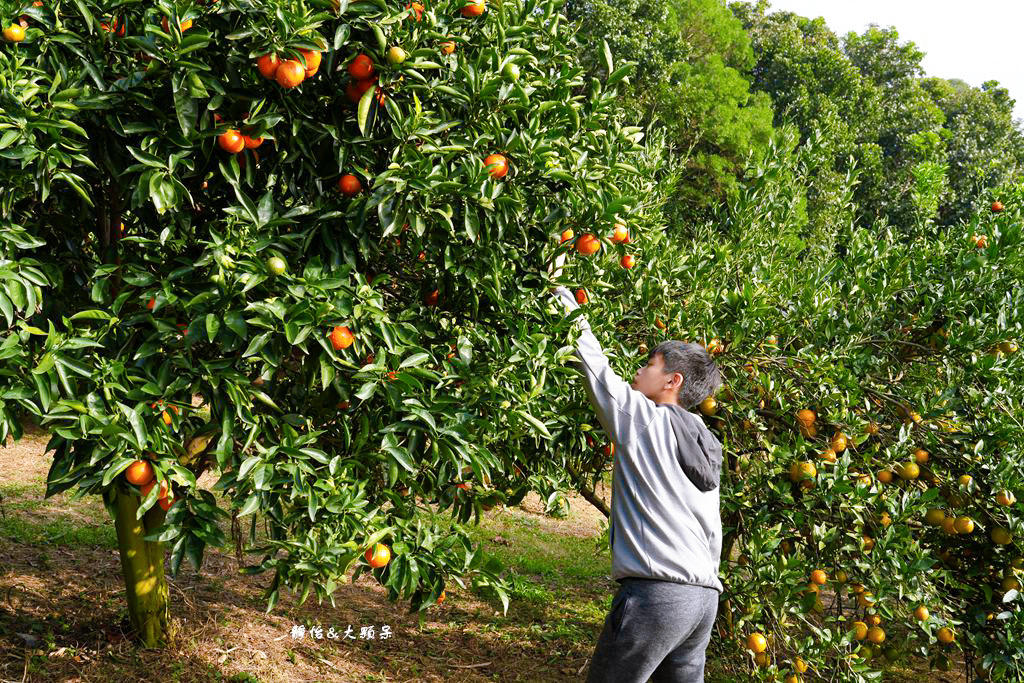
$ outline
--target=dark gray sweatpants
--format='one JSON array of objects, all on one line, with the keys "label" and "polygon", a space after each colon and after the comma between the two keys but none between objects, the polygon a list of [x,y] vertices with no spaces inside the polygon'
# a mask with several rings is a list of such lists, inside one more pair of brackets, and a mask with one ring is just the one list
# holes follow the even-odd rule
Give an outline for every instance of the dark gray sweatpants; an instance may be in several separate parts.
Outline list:
[{"label": "dark gray sweatpants", "polygon": [[717,613],[719,594],[714,588],[658,580],[628,577],[621,580],[591,660],[587,683],[689,683],[704,681],[705,653]]}]

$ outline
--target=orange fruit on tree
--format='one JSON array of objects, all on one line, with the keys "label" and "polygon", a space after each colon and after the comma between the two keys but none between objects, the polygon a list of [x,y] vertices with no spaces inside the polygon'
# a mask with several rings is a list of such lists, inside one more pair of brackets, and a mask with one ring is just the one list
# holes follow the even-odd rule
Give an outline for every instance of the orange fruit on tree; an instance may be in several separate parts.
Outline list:
[{"label": "orange fruit on tree", "polygon": [[491,154],[484,159],[484,164],[492,179],[498,179],[502,178],[508,173],[508,161],[502,154]]},{"label": "orange fruit on tree", "polygon": [[629,236],[628,230],[624,224],[620,223],[616,223],[614,227],[613,234],[610,240],[614,243],[626,243]]},{"label": "orange fruit on tree", "polygon": [[445,590],[442,590],[442,591],[438,598],[436,602],[436,604],[440,605],[445,599],[446,595]]},{"label": "orange fruit on tree", "polygon": [[884,630],[879,626],[873,626],[868,629],[867,638],[870,642],[877,644],[884,642],[886,635]]},{"label": "orange fruit on tree", "polygon": [[867,624],[862,621],[854,621],[852,625],[854,632],[854,638],[857,640],[862,640],[866,638],[868,633],[868,628]]},{"label": "orange fruit on tree", "polygon": [[958,483],[960,487],[966,488],[970,488],[973,481],[971,475],[965,474],[958,477]]},{"label": "orange fruit on tree", "polygon": [[746,642],[747,649],[757,654],[765,652],[767,648],[767,641],[763,634],[754,632],[748,635]]},{"label": "orange fruit on tree", "polygon": [[365,91],[374,86],[376,82],[376,76],[368,79],[356,80],[351,81],[346,87],[346,94],[352,103],[358,103]]},{"label": "orange fruit on tree", "polygon": [[154,472],[152,466],[149,461],[140,459],[133,462],[124,472],[125,479],[129,483],[138,486],[143,486],[153,480],[154,476]]},{"label": "orange fruit on tree", "polygon": [[474,17],[482,15],[486,8],[485,0],[469,0],[461,9],[461,14],[466,17]]},{"label": "orange fruit on tree", "polygon": [[601,247],[601,241],[591,234],[587,233],[582,235],[577,239],[576,248],[579,253],[586,255],[591,255],[597,253]]},{"label": "orange fruit on tree", "polygon": [[620,264],[623,268],[630,269],[634,267],[635,263],[635,259],[633,255],[629,254],[624,254],[620,261]]},{"label": "orange fruit on tree", "polygon": [[713,416],[717,411],[717,401],[712,396],[708,396],[700,402],[699,408],[702,413],[707,416]]},{"label": "orange fruit on tree", "polygon": [[920,465],[925,464],[929,459],[929,453],[925,450],[921,448],[917,448],[914,453],[915,462]]},{"label": "orange fruit on tree", "polygon": [[800,482],[809,479],[813,479],[817,473],[816,468],[813,462],[805,461],[794,461],[791,465],[789,475],[792,482]]},{"label": "orange fruit on tree", "polygon": [[1001,212],[1004,207],[1001,202],[997,200],[992,203],[991,208],[991,212]]},{"label": "orange fruit on tree", "polygon": [[560,244],[572,239],[574,235],[574,231],[571,229],[565,229],[561,234]]},{"label": "orange fruit on tree", "polygon": [[873,548],[875,544],[875,540],[871,537],[866,535],[862,535],[862,540],[865,552],[870,552]]},{"label": "orange fruit on tree", "polygon": [[375,71],[372,59],[367,55],[361,53],[354,58],[352,62],[348,65],[347,70],[352,77],[357,80],[364,80],[369,79],[374,76]]},{"label": "orange fruit on tree", "polygon": [[[156,484],[155,478],[148,483],[141,486],[141,493],[143,497],[148,496],[149,493]],[[160,482],[160,488],[158,492],[158,499],[162,499],[167,497],[168,487],[167,480],[165,480]]]},{"label": "orange fruit on tree", "polygon": [[1009,491],[1004,489],[999,491],[996,495],[996,502],[1001,505],[1008,506],[1014,504],[1016,501],[1015,497],[1013,493]]},{"label": "orange fruit on tree", "polygon": [[278,68],[281,62],[277,55],[268,53],[263,55],[257,59],[257,67],[260,73],[265,79],[274,80]]},{"label": "orange fruit on tree", "polygon": [[920,467],[915,463],[912,462],[908,463],[904,463],[899,466],[898,474],[902,479],[907,480],[917,479],[920,474]]},{"label": "orange fruit on tree", "polygon": [[232,153],[236,153],[241,152],[244,148],[244,141],[241,135],[237,130],[230,129],[218,136],[218,144],[222,150]]},{"label": "orange fruit on tree", "polygon": [[253,138],[243,134],[242,136],[243,140],[244,147],[247,149],[256,149],[263,143],[264,139],[263,137]]},{"label": "orange fruit on tree", "polygon": [[767,668],[770,664],[770,658],[766,652],[761,652],[756,654],[754,658],[756,665],[760,668]]},{"label": "orange fruit on tree", "polygon": [[[186,19],[179,24],[179,28],[182,33],[186,32],[191,27],[193,23],[191,19]],[[163,17],[161,24],[164,31],[169,33],[169,23],[167,17]]]},{"label": "orange fruit on tree", "polygon": [[354,336],[347,326],[335,326],[330,333],[329,338],[334,350],[340,350],[350,347],[354,341]]},{"label": "orange fruit on tree", "polygon": [[578,304],[582,305],[588,303],[589,300],[586,291],[580,287],[575,293],[575,298]]},{"label": "orange fruit on tree", "polygon": [[428,306],[434,306],[438,304],[439,298],[439,291],[436,289],[426,295],[424,299],[424,303]]},{"label": "orange fruit on tree", "polygon": [[177,501],[177,499],[172,500],[167,497],[158,498],[158,503],[161,508],[165,511],[169,510]]},{"label": "orange fruit on tree", "polygon": [[820,585],[824,585],[827,581],[827,574],[823,570],[818,569],[811,571],[811,581],[815,584]]},{"label": "orange fruit on tree", "polygon": [[314,76],[317,72],[320,65],[322,57],[320,51],[316,50],[299,50],[300,54],[305,58],[305,76],[308,78]]},{"label": "orange fruit on tree", "polygon": [[610,442],[604,446],[602,450],[604,455],[607,457],[613,456],[615,452],[615,446],[614,442]]},{"label": "orange fruit on tree", "polygon": [[445,41],[441,43],[441,49],[444,54],[449,55],[455,52],[456,48],[455,42],[451,41]]},{"label": "orange fruit on tree", "polygon": [[814,424],[816,418],[816,414],[813,410],[807,409],[802,409],[797,412],[797,419],[799,423],[808,426]]},{"label": "orange fruit on tree", "polygon": [[146,306],[148,310],[152,311],[154,309],[155,305],[155,298],[151,297]]},{"label": "orange fruit on tree", "polygon": [[[415,20],[420,22],[425,8],[421,3],[417,2],[413,2],[410,4],[406,4],[404,9],[412,9],[415,15]],[[412,19],[412,16],[409,17]]]},{"label": "orange fruit on tree", "polygon": [[866,617],[865,622],[870,626],[878,626],[881,621],[880,615],[876,614],[871,614]]},{"label": "orange fruit on tree", "polygon": [[350,197],[354,196],[362,190],[362,186],[358,177],[352,174],[345,174],[338,180],[338,188],[345,196]]},{"label": "orange fruit on tree", "polygon": [[927,621],[929,617],[929,613],[928,609],[923,605],[919,605],[914,611],[914,616],[917,620],[922,621]]},{"label": "orange fruit on tree", "polygon": [[974,529],[974,521],[969,517],[957,517],[954,522],[954,527],[958,534],[966,534],[971,533]]},{"label": "orange fruit on tree", "polygon": [[876,473],[876,477],[882,484],[890,484],[893,480],[893,473],[888,470],[880,470]]},{"label": "orange fruit on tree", "polygon": [[834,463],[837,462],[837,457],[834,451],[830,448],[823,450],[823,452],[818,456],[823,460],[830,463]]},{"label": "orange fruit on tree", "polygon": [[865,427],[865,433],[872,436],[879,434],[879,427],[876,423],[872,422]]},{"label": "orange fruit on tree", "polygon": [[391,558],[391,553],[389,547],[381,543],[377,543],[374,547],[366,549],[364,556],[368,564],[374,568],[379,568],[387,565]]},{"label": "orange fruit on tree", "polygon": [[9,42],[22,42],[25,38],[25,28],[16,24],[12,24],[3,30],[3,37]]},{"label": "orange fruit on tree", "polygon": [[275,80],[281,87],[288,88],[292,88],[297,86],[306,78],[306,71],[302,64],[297,60],[293,59],[289,59],[281,62],[276,71],[275,76]]},{"label": "orange fruit on tree", "polygon": [[952,535],[956,535],[957,533],[955,526],[955,522],[956,518],[952,516],[944,516],[940,524],[945,533]]},{"label": "orange fruit on tree", "polygon": [[999,545],[1008,545],[1013,542],[1012,535],[1010,531],[1004,527],[994,527],[990,534],[993,542]]},{"label": "orange fruit on tree", "polygon": [[972,235],[972,240],[977,248],[982,249],[987,247],[987,236],[983,234],[981,235]]},{"label": "orange fruit on tree", "polygon": [[847,446],[847,440],[845,435],[840,431],[835,434],[832,439],[830,445],[833,450],[838,454],[845,450]]},{"label": "orange fruit on tree", "polygon": [[955,639],[955,633],[951,628],[947,627],[943,627],[938,630],[937,634],[937,638],[940,643],[947,644],[952,643]]}]

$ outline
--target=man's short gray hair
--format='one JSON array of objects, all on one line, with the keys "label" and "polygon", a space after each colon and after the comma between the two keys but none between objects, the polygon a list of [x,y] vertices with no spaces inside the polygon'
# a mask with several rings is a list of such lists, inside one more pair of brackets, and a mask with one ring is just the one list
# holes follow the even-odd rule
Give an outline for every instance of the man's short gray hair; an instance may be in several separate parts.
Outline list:
[{"label": "man's short gray hair", "polygon": [[688,410],[713,394],[721,384],[721,377],[718,367],[703,345],[673,340],[663,342],[649,352],[648,360],[660,353],[663,358],[663,373],[670,375],[679,371],[683,376],[683,382],[678,393],[678,402],[681,407]]}]

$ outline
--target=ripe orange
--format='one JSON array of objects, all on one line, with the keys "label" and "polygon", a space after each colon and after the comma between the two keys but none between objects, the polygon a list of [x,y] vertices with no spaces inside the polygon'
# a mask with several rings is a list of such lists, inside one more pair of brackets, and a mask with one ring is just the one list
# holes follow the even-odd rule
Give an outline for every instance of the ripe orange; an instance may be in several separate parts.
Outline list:
[{"label": "ripe orange", "polygon": [[151,464],[146,460],[136,460],[125,470],[124,475],[127,482],[137,486],[143,486],[153,480],[154,476],[154,472]]},{"label": "ripe orange", "polygon": [[352,77],[357,80],[365,80],[373,77],[375,72],[373,63],[371,58],[365,54],[361,53],[354,58],[352,62],[348,65],[347,70]]},{"label": "ripe orange", "polygon": [[299,50],[300,54],[305,58],[305,76],[308,78],[314,76],[317,72],[320,65],[322,57],[320,52],[316,50]]},{"label": "ripe orange", "polygon": [[993,542],[999,545],[1009,545],[1013,540],[1011,532],[1004,527],[994,527],[990,534]]},{"label": "ripe orange", "polygon": [[562,232],[561,237],[560,243],[563,243],[571,239],[574,235],[574,231],[571,229],[567,229]]},{"label": "ripe orange", "polygon": [[667,325],[662,321],[658,318],[656,316],[654,323],[657,328],[662,330],[666,329]]},{"label": "ripe orange", "polygon": [[626,254],[620,259],[620,264],[623,268],[630,269],[634,267],[635,263],[635,258],[630,254]]},{"label": "ripe orange", "polygon": [[275,80],[281,87],[288,88],[292,88],[297,86],[305,79],[306,73],[302,64],[298,60],[292,59],[281,61],[275,74]]},{"label": "ripe orange", "polygon": [[466,17],[474,17],[482,15],[486,9],[485,0],[468,0],[468,3],[461,8],[462,15]]},{"label": "ripe orange", "polygon": [[929,612],[927,608],[923,605],[917,607],[914,611],[914,615],[916,619],[923,622],[928,620],[929,616]]},{"label": "ripe orange", "polygon": [[25,38],[25,28],[16,24],[12,24],[3,30],[3,37],[9,42],[22,42]]},{"label": "ripe orange", "polygon": [[341,177],[338,182],[338,186],[340,190],[345,196],[352,197],[359,193],[362,189],[361,183],[355,175],[351,174],[346,174]]},{"label": "ripe orange", "polygon": [[588,298],[587,294],[585,290],[581,288],[576,291],[575,296],[577,303],[581,305],[588,303]]},{"label": "ripe orange", "polygon": [[336,406],[340,410],[346,410],[350,407],[349,401],[345,400],[347,401],[342,401]]},{"label": "ripe orange", "polygon": [[155,298],[150,298],[150,300],[148,301],[146,306],[148,310],[152,311],[154,309],[155,305]]},{"label": "ripe orange", "polygon": [[868,629],[867,637],[870,642],[877,644],[884,642],[886,635],[884,630],[879,626],[874,626]]},{"label": "ripe orange", "polygon": [[974,241],[976,248],[983,249],[987,247],[987,236],[983,234],[981,235],[972,235],[972,240]]},{"label": "ripe orange", "polygon": [[966,488],[970,488],[973,481],[972,477],[967,474],[963,474],[958,479],[958,483],[960,487]]},{"label": "ripe orange", "polygon": [[834,451],[830,448],[823,450],[819,457],[827,462],[831,463],[835,463],[837,461],[837,457]]},{"label": "ripe orange", "polygon": [[943,627],[938,630],[937,635],[939,642],[944,644],[948,644],[953,642],[955,638],[955,633],[951,628],[947,627]]},{"label": "ripe orange", "polygon": [[818,569],[811,572],[811,581],[815,584],[820,585],[824,585],[827,581],[827,574],[822,570]]},{"label": "ripe orange", "polygon": [[439,290],[435,289],[425,297],[424,302],[427,306],[433,306],[437,305],[439,298]]},{"label": "ripe orange", "polygon": [[445,599],[446,595],[445,590],[442,590],[442,591],[438,598],[436,602],[436,604],[440,605]]},{"label": "ripe orange", "polygon": [[816,415],[814,411],[807,409],[803,409],[797,412],[797,418],[800,423],[808,426],[814,423],[816,419]]},{"label": "ripe orange", "polygon": [[604,455],[607,457],[613,456],[615,452],[615,446],[614,442],[610,442],[604,446],[602,450]]},{"label": "ripe orange", "polygon": [[162,420],[165,425],[172,425],[172,418],[170,414],[166,410],[162,412]]},{"label": "ripe orange", "polygon": [[232,153],[236,153],[241,152],[244,148],[244,141],[241,135],[237,130],[230,129],[218,137],[218,144],[222,150]]},{"label": "ripe orange", "polygon": [[713,416],[717,411],[717,402],[712,396],[708,396],[700,403],[699,408],[702,413],[707,416]]},{"label": "ripe orange", "polygon": [[1016,500],[1014,494],[1009,491],[1004,489],[999,491],[996,495],[996,502],[1001,505],[1008,506],[1014,504]]},{"label": "ripe orange", "polygon": [[904,463],[899,466],[898,475],[905,480],[917,479],[920,474],[920,467],[915,463]]},{"label": "ripe orange", "polygon": [[576,246],[578,252],[585,255],[591,255],[597,253],[601,247],[601,241],[591,234],[587,233],[581,236],[577,239]]},{"label": "ripe orange", "polygon": [[470,484],[465,482],[461,482],[456,484],[456,488],[463,490],[469,490],[470,488]]},{"label": "ripe orange", "polygon": [[877,424],[871,421],[865,428],[865,432],[869,435],[873,436],[879,434],[879,428]]},{"label": "ripe orange", "polygon": [[161,508],[166,511],[177,502],[177,499],[172,500],[167,497],[163,497],[158,499],[158,503]]},{"label": "ripe orange", "polygon": [[425,261],[426,255],[424,251],[422,251],[418,253],[417,259],[420,261]]},{"label": "ripe orange", "polygon": [[625,225],[621,223],[615,223],[614,230],[611,240],[614,243],[625,242],[628,236],[628,231]]},{"label": "ripe orange", "polygon": [[456,44],[452,41],[445,41],[441,43],[441,47],[443,54],[449,55],[455,52],[456,48]]},{"label": "ripe orange", "polygon": [[861,621],[855,621],[852,625],[854,632],[854,638],[857,640],[862,640],[866,638],[868,633],[868,628],[867,624]]},{"label": "ripe orange", "polygon": [[920,465],[924,464],[928,461],[929,457],[929,453],[925,450],[919,447],[914,454],[915,458],[915,462]]},{"label": "ripe orange", "polygon": [[882,484],[890,484],[893,480],[893,473],[888,470],[880,470],[876,473],[876,477]]},{"label": "ripe orange", "polygon": [[352,81],[346,86],[346,94],[352,103],[356,103],[360,100],[365,91],[374,86],[376,82],[376,77],[372,78]]},{"label": "ripe orange", "polygon": [[[160,488],[158,492],[158,499],[163,499],[167,497],[168,486],[166,480],[160,482]],[[141,493],[143,497],[147,496],[156,483],[155,479],[141,487]]]},{"label": "ripe orange", "polygon": [[508,171],[508,161],[502,154],[491,154],[484,159],[484,165],[493,179],[499,179],[504,177]]},{"label": "ripe orange", "polygon": [[389,547],[378,542],[373,548],[368,548],[364,555],[367,562],[372,568],[378,568],[387,565],[391,558],[391,553]]},{"label": "ripe orange", "polygon": [[354,341],[354,336],[347,326],[335,326],[329,336],[332,345],[335,350],[340,350],[350,347]]},{"label": "ripe orange", "polygon": [[257,67],[261,75],[267,79],[274,80],[278,68],[281,62],[277,55],[271,54],[266,54],[258,58],[257,63]]},{"label": "ripe orange", "polygon": [[[421,21],[423,12],[425,8],[421,3],[417,2],[413,2],[413,3],[405,5],[405,9],[413,9],[415,16],[415,21]],[[409,18],[412,19],[412,16]]]},{"label": "ripe orange", "polygon": [[767,648],[767,639],[760,633],[753,633],[747,636],[746,645],[747,649],[757,654],[765,652]]},{"label": "ripe orange", "polygon": [[244,147],[247,149],[256,149],[264,142],[264,137],[252,138],[244,134],[242,135]]},{"label": "ripe orange", "polygon": [[[192,19],[187,19],[179,24],[179,28],[182,33],[186,32],[192,25]],[[169,33],[169,23],[166,17],[164,17],[161,22],[163,30]]]},{"label": "ripe orange", "polygon": [[862,540],[865,552],[870,552],[873,548],[875,544],[875,540],[871,537],[866,535],[862,535]]},{"label": "ripe orange", "polygon": [[817,473],[815,465],[811,462],[807,461],[794,461],[790,468],[790,477],[791,481],[796,482],[814,478]]},{"label": "ripe orange", "polygon": [[972,532],[974,528],[974,523],[972,519],[968,517],[957,517],[954,522],[954,527],[958,534],[967,534]]},{"label": "ripe orange", "polygon": [[845,436],[842,432],[837,432],[833,437],[830,444],[831,448],[838,454],[845,450],[847,447],[847,440]]},{"label": "ripe orange", "polygon": [[1001,202],[997,200],[992,203],[991,208],[991,212],[1001,212],[1004,207]]}]

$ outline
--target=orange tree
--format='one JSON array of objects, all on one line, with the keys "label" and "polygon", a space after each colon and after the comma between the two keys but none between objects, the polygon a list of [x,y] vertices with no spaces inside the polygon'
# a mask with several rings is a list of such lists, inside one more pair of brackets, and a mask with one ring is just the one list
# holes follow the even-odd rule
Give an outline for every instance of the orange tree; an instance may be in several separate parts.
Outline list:
[{"label": "orange tree", "polygon": [[[407,599],[414,611],[433,606],[449,579],[494,589],[507,610],[507,584],[458,526],[485,506],[520,500],[529,489],[557,495],[565,474],[546,453],[556,408],[533,400],[551,387],[544,373],[556,351],[536,329],[552,320],[544,268],[564,230],[610,236],[617,215],[656,205],[657,144],[620,120],[614,88],[630,72],[605,49],[608,77],[584,81],[571,31],[555,2],[433,3],[294,1],[129,2],[48,0],[2,7],[3,23],[25,22],[24,39],[0,43],[0,279],[0,313],[5,324],[0,367],[0,436],[20,438],[22,419],[31,414],[52,432],[47,496],[70,489],[101,496],[116,522],[131,621],[146,645],[165,643],[173,634],[163,570],[165,547],[175,574],[186,557],[198,570],[206,544],[222,545],[224,517],[259,516],[269,525],[251,573],[275,571],[266,596],[270,610],[284,587],[323,599],[354,572],[372,571],[394,600]],[[212,472],[230,511],[196,480]]]},{"label": "orange tree", "polygon": [[[722,574],[726,589],[718,620],[734,665],[758,680],[871,680],[890,664],[913,655],[947,670],[961,650],[970,677],[1019,681],[1024,670],[1024,619],[1021,615],[1021,510],[1022,362],[1017,346],[1024,318],[1021,293],[1024,186],[1009,186],[975,199],[972,221],[952,228],[934,226],[934,190],[922,171],[920,186],[905,198],[923,207],[914,236],[900,235],[884,224],[859,229],[851,219],[852,173],[830,200],[838,220],[808,230],[805,188],[821,148],[815,135],[799,146],[791,129],[782,131],[761,167],[750,169],[748,185],[722,220],[704,228],[691,248],[671,252],[644,280],[638,299],[590,288],[590,319],[634,317],[644,323],[626,330],[619,341],[624,349],[644,349],[667,337],[707,343],[724,373],[724,387],[699,409],[725,446],[727,467],[722,486],[723,541]],[[588,453],[598,469],[604,468],[603,437],[596,437]],[[652,234],[645,247],[660,253],[671,244],[671,236]],[[573,274],[584,282],[593,275],[579,269]],[[635,357],[619,372],[633,372]]]}]

